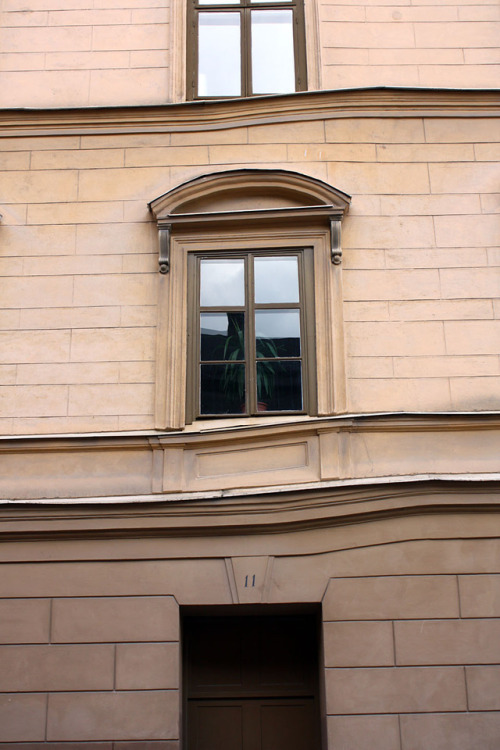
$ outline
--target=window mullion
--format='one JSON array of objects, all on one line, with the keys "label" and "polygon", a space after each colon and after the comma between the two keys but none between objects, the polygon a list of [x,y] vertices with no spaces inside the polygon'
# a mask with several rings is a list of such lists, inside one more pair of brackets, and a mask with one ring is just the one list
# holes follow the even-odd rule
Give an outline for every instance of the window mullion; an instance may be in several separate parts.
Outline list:
[{"label": "window mullion", "polygon": [[242,84],[242,96],[248,96],[252,95],[252,71],[251,48],[251,37],[250,8],[242,8],[241,14],[242,18],[241,27],[241,62]]},{"label": "window mullion", "polygon": [[247,277],[248,281],[247,292],[248,327],[247,346],[247,379],[248,401],[248,409],[250,414],[255,414],[257,410],[256,366],[255,341],[255,305],[254,301],[255,297],[254,288],[254,270],[253,263],[254,257],[251,253],[247,259],[247,264],[248,270]]}]

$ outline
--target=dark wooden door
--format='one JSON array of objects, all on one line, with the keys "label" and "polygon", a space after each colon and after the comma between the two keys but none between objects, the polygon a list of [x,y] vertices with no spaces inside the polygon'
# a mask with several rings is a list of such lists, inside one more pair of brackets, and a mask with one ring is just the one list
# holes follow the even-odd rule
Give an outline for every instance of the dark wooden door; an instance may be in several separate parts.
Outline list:
[{"label": "dark wooden door", "polygon": [[316,624],[314,618],[305,616],[249,617],[192,617],[185,620],[185,641],[187,716],[187,750],[312,750],[319,747],[317,692],[318,681]]}]

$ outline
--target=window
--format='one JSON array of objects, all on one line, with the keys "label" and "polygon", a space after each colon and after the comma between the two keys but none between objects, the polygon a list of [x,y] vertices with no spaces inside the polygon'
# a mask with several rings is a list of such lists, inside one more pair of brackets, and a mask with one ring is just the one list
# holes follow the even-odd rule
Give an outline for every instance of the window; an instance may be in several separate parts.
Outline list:
[{"label": "window", "polygon": [[350,196],[315,178],[284,170],[239,169],[199,176],[156,198],[150,205],[159,229],[159,295],[157,337],[155,422],[158,429],[181,429],[196,419],[276,417],[302,414],[323,416],[345,412],[345,372],[343,328],[340,223],[349,206]]},{"label": "window", "polygon": [[190,254],[187,278],[192,280],[190,287],[190,334],[191,348],[187,374],[190,379],[190,411],[193,417],[243,414],[254,415],[259,412],[296,413],[315,411],[314,372],[314,332],[312,302],[312,253],[310,249],[277,249],[205,255]]},{"label": "window", "polygon": [[288,93],[306,89],[304,22],[302,0],[190,0],[188,19],[188,66],[187,77],[189,98],[216,98]]}]

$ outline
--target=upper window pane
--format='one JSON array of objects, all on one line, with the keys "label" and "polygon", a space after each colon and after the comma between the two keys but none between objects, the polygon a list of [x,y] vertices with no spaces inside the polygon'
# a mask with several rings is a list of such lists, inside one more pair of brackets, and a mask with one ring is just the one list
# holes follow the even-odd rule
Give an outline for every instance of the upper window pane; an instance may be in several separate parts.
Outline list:
[{"label": "upper window pane", "polygon": [[199,26],[198,55],[198,92],[200,96],[241,96],[241,75],[240,70],[241,48],[240,13],[202,13],[198,15]]},{"label": "upper window pane", "polygon": [[201,260],[200,287],[200,303],[202,307],[214,307],[241,306],[245,305],[245,296],[244,259],[227,259],[223,260],[215,259]]},{"label": "upper window pane", "polygon": [[294,303],[299,302],[298,261],[296,256],[288,257],[256,257],[254,264],[255,303],[259,304],[272,303]]},{"label": "upper window pane", "polygon": [[252,65],[252,92],[256,94],[279,93],[287,93],[295,91],[295,74],[293,28],[293,10],[260,10],[251,12],[251,43]]},{"label": "upper window pane", "polygon": [[191,0],[188,4],[188,43],[187,74],[189,98],[216,98],[288,93],[306,89],[305,38],[303,0]]}]

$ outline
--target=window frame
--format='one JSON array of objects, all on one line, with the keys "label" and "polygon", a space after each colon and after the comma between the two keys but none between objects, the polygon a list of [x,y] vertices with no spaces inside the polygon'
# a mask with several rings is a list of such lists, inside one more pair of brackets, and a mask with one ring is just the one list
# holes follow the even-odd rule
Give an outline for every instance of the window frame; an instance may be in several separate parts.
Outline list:
[{"label": "window frame", "polygon": [[[219,253],[193,252],[188,254],[188,351],[186,407],[186,421],[191,422],[200,419],[226,418],[230,416],[243,418],[263,416],[263,410],[259,409],[254,358],[252,353],[256,340],[252,314],[260,309],[298,309],[300,313],[301,351],[299,358],[285,357],[281,359],[301,361],[301,379],[302,409],[265,410],[265,415],[316,414],[316,392],[314,306],[313,252],[311,247],[295,247],[253,248],[249,247]],[[244,361],[246,384],[244,407],[241,413],[202,413],[201,406],[200,359],[200,315],[205,310],[200,301],[200,264],[203,259],[245,259],[245,283],[246,299],[241,311],[247,316],[245,355]],[[247,266],[250,260],[261,257],[298,257],[299,302],[295,303],[281,303],[260,305],[251,298],[253,287],[252,273]]]},{"label": "window frame", "polygon": [[[251,24],[250,19],[251,11],[291,10],[293,17],[293,35],[295,72],[295,90],[285,93],[293,93],[307,90],[307,65],[304,4],[302,0],[253,0],[242,0],[219,4],[215,2],[200,5],[199,0],[189,0],[187,7],[186,74],[187,94],[188,100],[209,100],[228,99],[272,95],[252,92]],[[240,29],[241,81],[241,94],[207,96],[198,93],[199,74],[198,63],[199,51],[198,17],[199,13],[239,13],[241,17]]]}]

